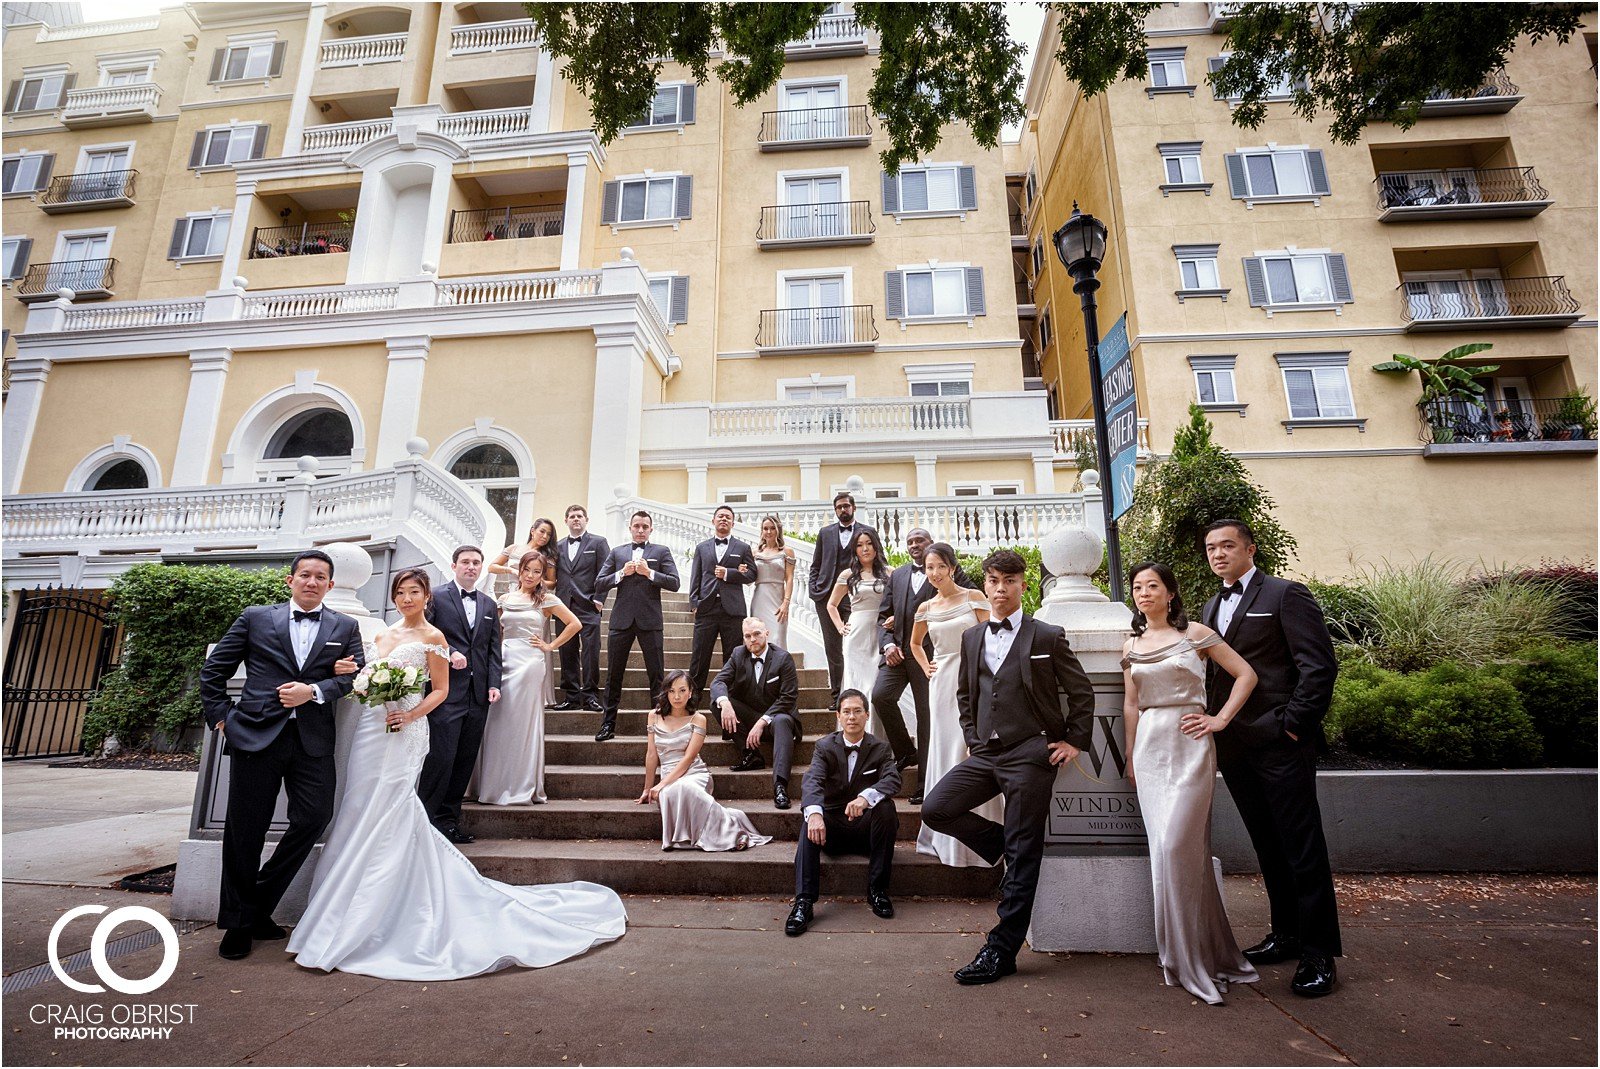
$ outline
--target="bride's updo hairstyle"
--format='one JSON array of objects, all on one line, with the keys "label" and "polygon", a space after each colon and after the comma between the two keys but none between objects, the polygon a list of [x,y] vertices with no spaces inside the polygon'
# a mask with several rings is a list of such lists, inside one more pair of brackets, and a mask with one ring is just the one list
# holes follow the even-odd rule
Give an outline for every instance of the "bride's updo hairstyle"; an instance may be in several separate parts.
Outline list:
[{"label": "bride's updo hairstyle", "polygon": [[[1175,575],[1169,566],[1161,562],[1148,561],[1137,564],[1130,569],[1128,581],[1130,592],[1136,578],[1143,572],[1153,571],[1171,596],[1167,621],[1180,633],[1186,631],[1189,623]],[[1136,638],[1146,631],[1148,624],[1146,616],[1134,605],[1132,617],[1132,633]]]},{"label": "bride's updo hairstyle", "polygon": [[542,603],[546,589],[546,578],[549,574],[550,561],[546,554],[538,550],[531,550],[522,556],[518,564],[517,579],[517,589],[520,593],[523,588],[523,578],[530,564],[536,561],[540,564],[541,576],[539,583],[528,595],[536,606]]},{"label": "bride's updo hairstyle", "polygon": [[960,569],[956,552],[952,546],[944,542],[934,542],[925,551],[924,562],[929,555],[936,556],[950,568],[953,575],[959,573]]},{"label": "bride's updo hairstyle", "polygon": [[409,581],[415,581],[420,587],[425,600],[431,598],[431,582],[428,574],[423,568],[407,568],[396,574],[392,580],[389,595],[392,603],[402,584]]}]

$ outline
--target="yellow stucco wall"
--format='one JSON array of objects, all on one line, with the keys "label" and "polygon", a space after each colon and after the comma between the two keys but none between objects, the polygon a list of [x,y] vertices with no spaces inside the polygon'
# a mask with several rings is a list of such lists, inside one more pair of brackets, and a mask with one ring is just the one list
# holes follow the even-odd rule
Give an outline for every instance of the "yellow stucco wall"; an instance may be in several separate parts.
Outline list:
[{"label": "yellow stucco wall", "polygon": [[184,357],[59,363],[52,369],[28,456],[21,491],[25,493],[62,493],[69,475],[88,454],[126,434],[132,443],[150,450],[160,463],[163,482],[170,481],[188,386],[190,362]]}]

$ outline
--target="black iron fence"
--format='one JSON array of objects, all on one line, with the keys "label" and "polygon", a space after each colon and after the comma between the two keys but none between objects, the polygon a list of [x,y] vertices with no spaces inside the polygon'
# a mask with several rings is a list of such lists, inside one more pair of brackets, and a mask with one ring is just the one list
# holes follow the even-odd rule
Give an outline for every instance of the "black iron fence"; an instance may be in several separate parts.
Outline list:
[{"label": "black iron fence", "polygon": [[320,222],[308,222],[296,225],[265,228],[254,228],[249,248],[249,258],[253,259],[348,252],[351,247],[355,223],[353,217],[350,221]]},{"label": "black iron fence", "polygon": [[137,170],[128,169],[92,173],[58,176],[54,177],[40,199],[41,205],[54,205],[126,198],[132,198],[135,194]]},{"label": "black iron fence", "polygon": [[1418,405],[1421,441],[1434,444],[1510,443],[1544,441],[1592,440],[1596,434],[1595,419],[1580,399],[1568,398],[1527,398],[1473,401],[1459,399],[1424,402]]},{"label": "black iron fence", "polygon": [[83,294],[110,291],[114,284],[115,259],[105,258],[31,264],[18,282],[16,291],[19,296],[49,296],[64,288]]},{"label": "black iron fence", "polygon": [[1455,205],[1498,204],[1546,200],[1550,195],[1539,182],[1532,167],[1510,167],[1506,168],[1441,168],[1381,173],[1375,180],[1381,209]]},{"label": "black iron fence", "polygon": [[1453,280],[1407,281],[1400,288],[1404,296],[1404,317],[1412,322],[1524,316],[1558,316],[1578,313],[1579,305],[1566,286],[1563,276],[1535,276],[1509,279],[1489,278]]},{"label": "black iron fence", "polygon": [[1493,73],[1478,89],[1459,97],[1440,89],[1430,92],[1424,99],[1428,101],[1459,100],[1518,95],[1520,90],[1509,78],[1504,70]]},{"label": "black iron fence", "polygon": [[871,345],[878,337],[872,305],[853,305],[772,309],[761,311],[756,344],[758,348],[815,348]]},{"label": "black iron fence", "polygon": [[868,139],[871,135],[867,105],[780,110],[763,112],[758,139],[760,145],[817,141],[832,141],[844,139]]},{"label": "black iron fence", "polygon": [[757,235],[758,241],[813,241],[835,239],[867,238],[875,233],[875,225],[871,217],[869,200],[765,206],[761,209]]},{"label": "black iron fence", "polygon": [[447,234],[449,243],[458,243],[554,236],[563,235],[565,208],[546,205],[465,210],[452,210]]},{"label": "black iron fence", "polygon": [[117,627],[109,620],[109,605],[101,593],[93,591],[41,588],[19,592],[4,671],[4,754],[7,758],[69,755],[80,751],[84,716],[105,672],[114,665]]}]

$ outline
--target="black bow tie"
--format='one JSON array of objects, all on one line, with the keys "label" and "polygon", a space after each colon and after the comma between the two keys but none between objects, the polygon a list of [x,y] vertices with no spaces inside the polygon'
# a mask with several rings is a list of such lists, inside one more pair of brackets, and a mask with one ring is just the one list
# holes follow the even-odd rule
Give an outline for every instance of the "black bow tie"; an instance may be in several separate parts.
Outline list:
[{"label": "black bow tie", "polygon": [[841,532],[846,533],[853,531],[853,524],[841,524],[839,528]]},{"label": "black bow tie", "polygon": [[478,595],[478,592],[474,590],[462,590],[461,595],[463,599],[475,601]]},{"label": "black bow tie", "polygon": [[292,617],[295,622],[303,620],[310,620],[314,622],[320,621],[321,609],[307,611],[296,609],[292,613]]},{"label": "black bow tie", "polygon": [[1242,582],[1237,582],[1223,587],[1220,597],[1224,600],[1236,596],[1242,596],[1244,587]]},{"label": "black bow tie", "polygon": [[717,545],[726,546],[728,543],[728,539],[724,538],[714,538],[714,544]]},{"label": "black bow tie", "polygon": [[858,753],[862,745],[860,744],[851,745],[847,743],[844,747],[847,753]]},{"label": "black bow tie", "polygon": [[990,621],[988,624],[991,634],[997,634],[1003,630],[1008,631],[1012,630],[1011,620],[1007,618],[999,621]]},{"label": "black bow tie", "polygon": [[925,570],[924,566],[918,565],[912,565],[912,572],[915,574],[924,574]]}]

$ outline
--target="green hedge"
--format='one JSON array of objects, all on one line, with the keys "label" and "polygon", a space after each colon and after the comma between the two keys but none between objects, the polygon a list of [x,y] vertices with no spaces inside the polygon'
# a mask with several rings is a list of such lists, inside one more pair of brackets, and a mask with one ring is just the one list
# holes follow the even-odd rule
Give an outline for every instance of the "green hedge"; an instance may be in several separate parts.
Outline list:
[{"label": "green hedge", "polygon": [[290,593],[284,580],[285,567],[249,572],[226,566],[137,565],[118,578],[111,588],[112,616],[123,628],[122,656],[118,668],[107,675],[86,716],[82,741],[87,752],[97,750],[108,736],[115,735],[125,747],[147,747],[157,730],[175,741],[186,728],[202,723],[198,678],[208,644],[218,641],[246,606],[284,602]]}]

